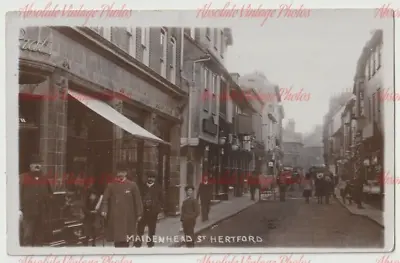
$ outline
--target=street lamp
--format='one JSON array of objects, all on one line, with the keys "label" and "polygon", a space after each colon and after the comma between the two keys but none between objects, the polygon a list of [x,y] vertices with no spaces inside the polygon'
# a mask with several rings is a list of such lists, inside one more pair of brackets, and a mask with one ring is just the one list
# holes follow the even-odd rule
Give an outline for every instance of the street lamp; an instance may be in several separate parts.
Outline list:
[{"label": "street lamp", "polygon": [[219,138],[219,143],[220,145],[224,145],[226,143],[226,139],[228,139],[224,136],[223,136]]},{"label": "street lamp", "polygon": [[232,150],[235,151],[236,151],[240,148],[239,147],[237,144],[233,144],[232,146]]}]

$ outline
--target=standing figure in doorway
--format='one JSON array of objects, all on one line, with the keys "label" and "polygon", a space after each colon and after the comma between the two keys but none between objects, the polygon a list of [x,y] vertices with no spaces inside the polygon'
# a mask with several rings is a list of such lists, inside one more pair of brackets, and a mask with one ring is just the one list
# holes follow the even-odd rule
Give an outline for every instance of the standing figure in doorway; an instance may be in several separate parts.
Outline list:
[{"label": "standing figure in doorway", "polygon": [[143,207],[139,189],[135,183],[126,179],[128,171],[125,165],[118,165],[116,178],[108,184],[104,193],[101,211],[102,216],[105,217],[107,222],[106,237],[108,241],[113,242],[115,247],[129,247],[129,243],[128,241],[132,235],[136,235],[136,227],[137,223],[141,218],[143,214]]},{"label": "standing figure in doorway", "polygon": [[199,200],[200,198],[201,206],[201,212],[202,220],[203,222],[209,220],[208,216],[210,211],[210,206],[212,198],[213,192],[212,194],[213,189],[213,185],[209,183],[208,176],[206,175],[202,177],[204,178],[203,179],[199,186],[197,196],[197,198],[195,199]]},{"label": "standing figure in doorway", "polygon": [[20,203],[19,218],[20,216],[20,246],[39,246],[43,245],[45,229],[45,219],[47,218],[47,214],[49,210],[49,204],[52,193],[51,185],[47,178],[44,177],[42,173],[42,162],[39,156],[35,155],[31,157],[30,166],[30,171],[20,175],[19,187]]},{"label": "standing figure in doorway", "polygon": [[156,183],[156,174],[153,172],[149,172],[147,175],[147,182],[140,188],[143,202],[143,206],[144,210],[143,217],[139,220],[137,228],[138,237],[135,241],[135,247],[141,247],[142,243],[142,238],[146,225],[148,228],[148,234],[149,240],[147,244],[148,247],[154,247],[154,238],[155,234],[158,215],[162,211],[163,205],[163,194],[162,187]]},{"label": "standing figure in doorway", "polygon": [[197,200],[193,198],[194,187],[192,186],[186,186],[185,188],[186,196],[187,196],[185,200],[183,201],[181,211],[181,218],[182,226],[185,237],[186,246],[189,247],[194,247],[195,240],[194,227],[195,229],[196,220],[199,214],[199,205]]}]

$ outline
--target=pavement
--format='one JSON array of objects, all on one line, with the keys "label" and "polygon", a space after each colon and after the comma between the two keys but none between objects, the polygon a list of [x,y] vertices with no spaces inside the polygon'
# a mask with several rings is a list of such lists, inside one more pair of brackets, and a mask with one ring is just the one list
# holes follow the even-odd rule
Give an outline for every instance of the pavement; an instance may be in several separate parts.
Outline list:
[{"label": "pavement", "polygon": [[[205,222],[201,222],[200,215],[197,221],[195,228],[195,234],[198,234],[223,220],[233,216],[248,208],[256,203],[256,201],[250,201],[250,196],[248,193],[240,197],[232,197],[228,200],[219,202],[211,206],[209,217],[209,220]],[[169,237],[170,241],[166,239],[161,242],[155,244],[155,247],[175,247],[179,246],[183,244],[180,240],[173,240],[172,241],[173,237],[182,236],[181,227],[180,217],[167,217],[160,219],[157,224],[156,231],[156,235],[159,237]],[[103,240],[101,239],[96,242],[96,246],[103,246]],[[113,246],[113,243],[108,242],[104,242],[104,246]],[[258,198],[258,192],[254,195]]]},{"label": "pavement", "polygon": [[[311,247],[318,248],[384,248],[384,229],[366,218],[352,214],[334,198],[329,205],[317,203],[313,197],[310,204],[306,204],[301,195],[301,191],[288,193],[286,202],[272,201],[261,201],[236,215],[225,220],[202,232],[199,239],[203,241],[196,243],[197,247],[286,247],[307,248]],[[234,240],[236,236],[241,236],[240,240]]]},{"label": "pavement", "polygon": [[368,204],[364,203],[361,205],[365,208],[363,209],[358,209],[354,201],[351,205],[347,203],[345,204],[340,196],[340,190],[336,187],[335,192],[335,193],[337,197],[337,201],[351,213],[355,215],[363,216],[375,222],[381,226],[384,227],[384,220],[383,211],[375,207]]}]

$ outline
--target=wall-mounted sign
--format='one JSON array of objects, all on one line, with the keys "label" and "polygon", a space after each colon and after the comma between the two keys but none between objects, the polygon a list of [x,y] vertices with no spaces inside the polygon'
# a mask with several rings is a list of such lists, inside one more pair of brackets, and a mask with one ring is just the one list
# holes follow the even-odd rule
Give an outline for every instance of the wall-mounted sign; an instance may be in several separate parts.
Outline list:
[{"label": "wall-mounted sign", "polygon": [[21,50],[25,50],[33,52],[36,52],[44,54],[51,55],[51,51],[49,37],[48,35],[45,39],[46,40],[41,41],[37,40],[29,39],[25,37],[26,33],[25,29],[20,29],[20,35],[19,39],[20,43],[20,48]]},{"label": "wall-mounted sign", "polygon": [[273,162],[269,162],[268,165],[269,167],[273,167],[274,166]]},{"label": "wall-mounted sign", "polygon": [[37,129],[39,127],[31,120],[26,120],[25,118],[21,117],[19,119],[19,128],[33,129]]},{"label": "wall-mounted sign", "polygon": [[203,119],[202,124],[203,132],[216,136],[218,132],[218,125],[214,123],[214,119],[213,117],[209,117],[211,118]]}]

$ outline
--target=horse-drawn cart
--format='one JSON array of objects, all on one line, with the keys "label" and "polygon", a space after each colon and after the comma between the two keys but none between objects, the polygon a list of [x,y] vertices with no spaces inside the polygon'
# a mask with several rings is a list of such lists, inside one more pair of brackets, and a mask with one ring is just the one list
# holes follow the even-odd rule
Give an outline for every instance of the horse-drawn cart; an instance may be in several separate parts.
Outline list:
[{"label": "horse-drawn cart", "polygon": [[274,176],[272,175],[260,175],[258,179],[259,179],[259,201],[266,200],[271,200],[272,197],[274,201],[275,199],[276,201],[276,181]]}]

